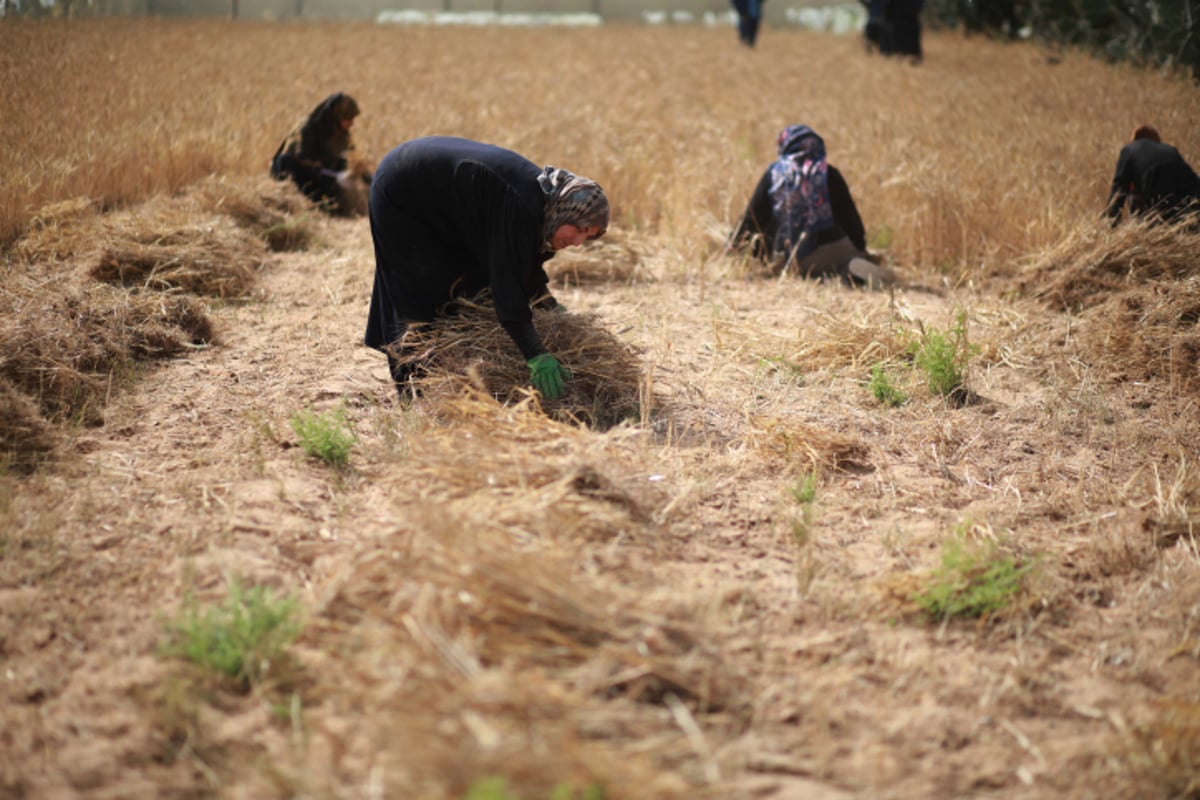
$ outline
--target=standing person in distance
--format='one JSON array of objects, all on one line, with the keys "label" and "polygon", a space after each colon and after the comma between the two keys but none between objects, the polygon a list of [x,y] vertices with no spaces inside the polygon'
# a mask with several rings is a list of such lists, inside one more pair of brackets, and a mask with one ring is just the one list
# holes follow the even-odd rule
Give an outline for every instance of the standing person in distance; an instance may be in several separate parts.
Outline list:
[{"label": "standing person in distance", "polygon": [[789,272],[817,279],[835,278],[849,284],[880,288],[894,283],[894,275],[888,267],[876,263],[867,253],[864,226],[847,184],[839,171],[827,161],[824,140],[805,124],[786,127],[778,136],[778,157],[763,173],[741,219],[726,244],[727,253],[748,249],[752,256],[770,265],[776,273]]},{"label": "standing person in distance", "polygon": [[913,64],[919,64],[923,58],[920,17],[924,4],[924,0],[888,0],[884,10],[884,16],[889,32],[888,43],[880,49],[883,54],[904,56]]},{"label": "standing person in distance", "polygon": [[744,45],[751,48],[755,45],[761,21],[763,0],[730,0],[738,18],[737,25],[738,29],[739,41]]},{"label": "standing person in distance", "polygon": [[554,166],[539,167],[519,154],[497,146],[455,137],[435,136],[406,141],[389,152],[380,163],[370,190],[369,218],[377,263],[364,343],[387,354],[390,372],[402,399],[415,368],[403,340],[411,323],[430,322],[456,297],[470,297],[490,288],[498,320],[527,361],[533,386],[550,401],[560,397],[571,374],[545,346],[533,324],[531,304],[544,309],[562,308],[548,291],[544,264],[559,250],[597,238],[607,230],[610,212],[607,197],[598,183]]},{"label": "standing person in distance", "polygon": [[893,50],[891,24],[887,19],[886,11],[888,4],[887,0],[860,0],[867,12],[867,19],[864,26],[863,33],[864,46],[868,53],[880,52],[889,53]]},{"label": "standing person in distance", "polygon": [[1135,128],[1128,143],[1123,146],[1120,152],[1105,213],[1116,226],[1127,206],[1130,217],[1152,215],[1164,221],[1173,221],[1189,212],[1196,215],[1197,225],[1200,225],[1200,178],[1175,147],[1162,143],[1159,133],[1154,127],[1144,124]]}]

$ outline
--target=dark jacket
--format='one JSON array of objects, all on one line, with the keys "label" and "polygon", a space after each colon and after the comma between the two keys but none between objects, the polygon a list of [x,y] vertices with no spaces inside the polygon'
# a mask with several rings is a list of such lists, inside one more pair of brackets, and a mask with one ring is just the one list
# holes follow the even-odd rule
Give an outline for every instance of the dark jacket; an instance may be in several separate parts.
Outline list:
[{"label": "dark jacket", "polygon": [[1148,138],[1141,138],[1128,143],[1121,149],[1105,213],[1115,221],[1119,220],[1123,209],[1128,201],[1131,214],[1141,214],[1152,210],[1169,220],[1177,217],[1193,203],[1200,203],[1200,179],[1175,148]]},{"label": "dark jacket", "polygon": [[[771,172],[769,167],[763,174],[739,223],[729,240],[731,246],[740,247],[751,243],[753,256],[765,261],[786,257],[786,254],[773,252],[773,246],[779,226],[775,218],[770,194]],[[856,248],[865,252],[866,248],[864,225],[843,176],[832,164],[827,169],[829,198],[834,218],[834,227],[818,233],[812,247],[833,242],[846,236]]]},{"label": "dark jacket", "polygon": [[543,170],[523,157],[507,149],[459,138],[438,136],[413,140],[395,147],[379,164],[371,187],[369,209],[376,261],[375,280],[364,342],[369,346],[381,350],[398,339],[411,321],[429,321],[452,297],[468,297],[490,288],[498,319],[527,359],[547,351],[532,324],[531,302],[548,295],[544,264],[554,253],[543,249],[544,194],[537,180]]}]

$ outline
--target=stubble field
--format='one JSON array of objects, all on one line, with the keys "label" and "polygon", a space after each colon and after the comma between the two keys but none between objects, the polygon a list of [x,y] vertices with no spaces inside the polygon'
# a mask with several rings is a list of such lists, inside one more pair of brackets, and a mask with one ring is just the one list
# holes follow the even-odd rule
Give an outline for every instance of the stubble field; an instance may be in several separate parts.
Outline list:
[{"label": "stubble field", "polygon": [[[1200,554],[1195,537],[1200,429],[1200,235],[1098,224],[1118,148],[1136,122],[1151,121],[1195,164],[1200,160],[1200,92],[1190,83],[1028,46],[930,34],[920,67],[869,57],[856,40],[767,28],[754,51],[738,48],[734,31],[686,27],[502,30],[110,20],[0,23],[3,284],[0,294],[0,682],[0,797],[684,798],[1191,797],[1200,789]],[[442,377],[412,405],[398,404],[381,356],[360,346],[374,263],[366,220],[325,219],[263,174],[280,137],[318,100],[339,89],[359,99],[358,147],[369,158],[412,136],[444,132],[493,142],[599,180],[614,204],[609,236],[549,263],[567,318],[536,318],[550,336],[592,335],[570,366],[633,405],[619,424],[575,425],[513,384],[497,393],[486,362]],[[872,244],[903,276],[895,292],[864,292],[762,275],[720,247],[772,152],[777,130],[796,121],[816,128],[854,192]],[[235,606],[261,589],[293,615],[295,639],[222,678],[177,648],[188,612]],[[355,441],[342,469],[307,454],[294,421],[306,412],[344,420]],[[927,364],[941,342],[963,385],[938,392]],[[896,406],[878,400],[873,370],[908,399]],[[499,338],[493,360],[515,362]]]}]

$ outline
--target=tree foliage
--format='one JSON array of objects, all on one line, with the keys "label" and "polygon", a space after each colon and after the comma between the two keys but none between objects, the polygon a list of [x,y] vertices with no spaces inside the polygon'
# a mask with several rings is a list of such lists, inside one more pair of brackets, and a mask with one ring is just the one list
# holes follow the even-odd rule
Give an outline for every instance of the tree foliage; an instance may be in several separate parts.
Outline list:
[{"label": "tree foliage", "polygon": [[1058,46],[1078,46],[1112,60],[1128,61],[1149,66],[1177,66],[1189,70],[1194,78],[1200,79],[1200,0],[932,0],[929,10],[932,23],[952,27],[960,25],[969,33],[981,32],[1015,37],[1025,35]]}]

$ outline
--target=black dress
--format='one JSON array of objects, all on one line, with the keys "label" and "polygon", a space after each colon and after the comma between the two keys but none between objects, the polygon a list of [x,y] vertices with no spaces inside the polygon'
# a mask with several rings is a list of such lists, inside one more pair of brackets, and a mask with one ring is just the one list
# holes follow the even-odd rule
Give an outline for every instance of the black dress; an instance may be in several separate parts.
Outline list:
[{"label": "black dress", "polygon": [[1152,210],[1168,220],[1175,219],[1192,204],[1200,203],[1200,179],[1175,148],[1148,138],[1141,138],[1128,143],[1121,149],[1105,213],[1115,221],[1119,220],[1122,210],[1128,201],[1131,214],[1142,214]]},{"label": "black dress", "polygon": [[890,34],[890,41],[881,46],[881,53],[907,56],[919,61],[923,55],[921,40],[921,25],[920,16],[923,8],[924,0],[889,0],[884,11]]},{"label": "black dress", "polygon": [[369,214],[376,259],[374,285],[364,341],[367,346],[386,352],[402,337],[410,321],[432,321],[440,308],[456,297],[469,297],[490,288],[498,320],[527,360],[547,351],[532,324],[531,302],[548,296],[544,264],[554,253],[543,249],[544,195],[537,179],[543,170],[522,156],[497,146],[451,137],[428,137],[405,142],[388,153],[378,166],[370,193]]},{"label": "black dress", "polygon": [[347,155],[353,147],[348,133],[340,127],[337,110],[346,96],[341,92],[329,95],[306,117],[305,121],[292,130],[279,146],[271,161],[270,174],[277,180],[292,179],[300,190],[315,203],[336,213],[343,212],[343,192],[337,181],[338,174],[349,167]]}]

